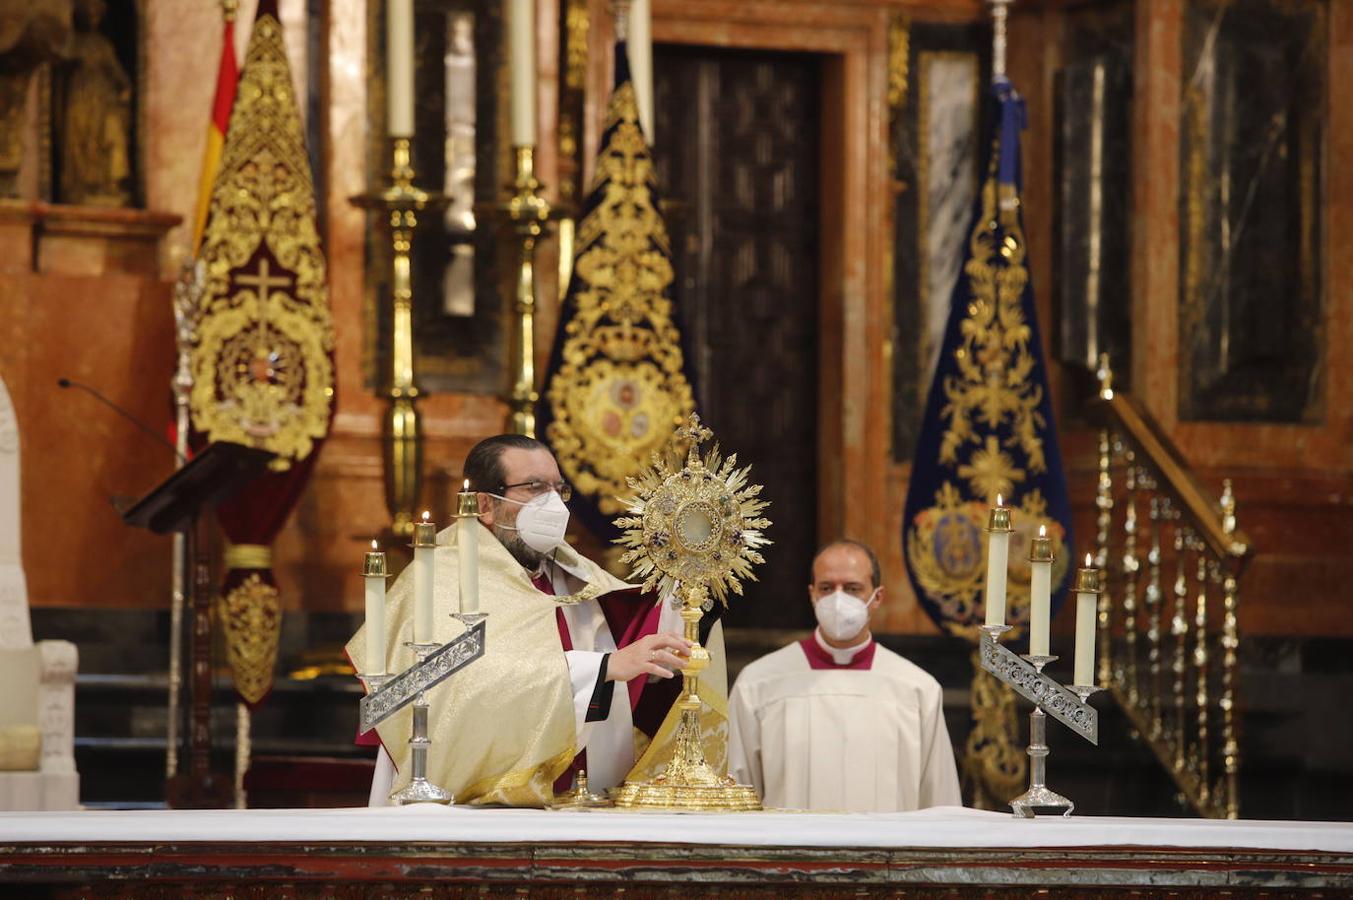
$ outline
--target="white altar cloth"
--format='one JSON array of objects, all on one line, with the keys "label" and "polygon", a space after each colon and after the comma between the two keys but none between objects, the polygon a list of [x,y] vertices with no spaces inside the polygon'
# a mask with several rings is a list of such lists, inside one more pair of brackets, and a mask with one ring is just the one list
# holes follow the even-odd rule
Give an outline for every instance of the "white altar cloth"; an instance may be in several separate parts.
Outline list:
[{"label": "white altar cloth", "polygon": [[1094,817],[1014,819],[1010,814],[951,807],[887,814],[834,814],[780,811],[722,814],[677,814],[599,810],[572,812],[421,805],[401,808],[266,810],[166,810],[0,813],[0,845],[39,843],[167,842],[372,842],[482,844],[509,843],[648,843],[739,846],[895,848],[955,848],[1164,847],[1353,853],[1353,823]]}]

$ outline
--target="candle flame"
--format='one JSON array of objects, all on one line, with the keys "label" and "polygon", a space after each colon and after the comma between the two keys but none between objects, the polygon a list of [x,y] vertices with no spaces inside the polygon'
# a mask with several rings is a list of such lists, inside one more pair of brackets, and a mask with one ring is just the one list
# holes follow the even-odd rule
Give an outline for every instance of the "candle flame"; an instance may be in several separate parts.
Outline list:
[{"label": "candle flame", "polygon": [[371,543],[371,547],[373,552],[378,550],[378,544],[376,539],[372,539]]},{"label": "candle flame", "polygon": [[1092,558],[1091,554],[1087,551],[1085,558],[1085,567],[1089,569],[1092,565]]},{"label": "candle flame", "polygon": [[1047,535],[1046,532],[1046,525],[1040,525],[1039,530],[1039,537],[1044,539]]},{"label": "candle flame", "polygon": [[996,506],[999,507],[1003,506],[1003,501],[1002,494],[998,493],[996,496]]},{"label": "candle flame", "polygon": [[422,514],[422,520],[425,524],[429,521],[430,515],[429,511],[425,510]]},{"label": "candle flame", "polygon": [[468,492],[469,488],[470,481],[469,481],[468,477],[463,480],[463,491]]}]

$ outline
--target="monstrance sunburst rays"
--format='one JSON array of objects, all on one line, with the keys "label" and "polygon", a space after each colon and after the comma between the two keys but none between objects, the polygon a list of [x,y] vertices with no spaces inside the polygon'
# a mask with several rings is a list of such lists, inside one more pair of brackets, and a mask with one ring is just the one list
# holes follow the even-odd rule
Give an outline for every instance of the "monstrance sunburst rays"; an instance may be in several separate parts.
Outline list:
[{"label": "monstrance sunburst rays", "polygon": [[[632,578],[643,580],[643,587],[669,597],[676,589],[702,587],[726,606],[729,590],[741,596],[743,579],[757,580],[752,567],[765,561],[759,549],[772,543],[763,532],[772,523],[762,515],[769,503],[758,498],[763,486],[749,483],[751,465],[738,469],[736,453],[722,459],[717,443],[702,454],[699,447],[713,435],[693,413],[686,424],[677,429],[673,444],[663,453],[654,452],[650,466],[627,482],[634,494],[624,500],[629,515],[618,518],[615,525],[624,530],[616,543],[628,548],[620,560],[632,565]],[[683,466],[678,448],[682,442],[689,443]]]},{"label": "monstrance sunburst rays", "polygon": [[[737,468],[735,455],[721,460],[717,444],[702,455],[700,445],[713,436],[693,413],[665,455],[654,454],[651,467],[628,481],[634,495],[624,502],[630,514],[616,521],[624,531],[616,543],[629,548],[620,559],[633,565],[633,578],[643,578],[644,588],[677,599],[690,651],[682,671],[683,691],[675,706],[681,716],[670,741],[662,749],[666,764],[652,779],[628,781],[615,792],[615,805],[625,808],[704,810],[759,810],[760,800],[752,786],[742,785],[706,760],[701,715],[705,705],[697,690],[702,671],[711,665],[711,653],[699,643],[699,625],[710,595],[726,605],[728,590],[742,594],[742,579],[755,578],[751,567],[764,561],[758,549],[770,543],[762,531],[771,524],[761,514],[769,503],[758,498],[762,487],[748,484],[750,467]],[[679,442],[689,442],[683,466]]]}]

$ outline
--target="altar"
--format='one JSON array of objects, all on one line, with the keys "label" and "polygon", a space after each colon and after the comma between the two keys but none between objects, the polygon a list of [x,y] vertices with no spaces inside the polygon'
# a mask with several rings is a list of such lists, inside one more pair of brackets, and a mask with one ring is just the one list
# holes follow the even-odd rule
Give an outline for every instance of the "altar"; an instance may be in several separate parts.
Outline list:
[{"label": "altar", "polygon": [[19,889],[45,896],[368,896],[399,896],[470,889],[481,895],[588,896],[607,894],[704,896],[985,895],[992,890],[1045,890],[1055,896],[1163,891],[1287,894],[1353,891],[1353,824],[1334,823],[1082,817],[1017,820],[1007,814],[949,807],[897,814],[845,815],[779,811],[725,814],[674,814],[601,810],[569,812],[422,805],[399,808],[319,810],[202,810],[0,814],[0,894]]}]

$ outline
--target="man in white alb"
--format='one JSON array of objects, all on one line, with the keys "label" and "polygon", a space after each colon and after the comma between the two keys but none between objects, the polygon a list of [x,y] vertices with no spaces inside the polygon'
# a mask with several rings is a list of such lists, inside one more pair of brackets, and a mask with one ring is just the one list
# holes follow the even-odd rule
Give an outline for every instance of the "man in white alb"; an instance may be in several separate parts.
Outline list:
[{"label": "man in white alb", "polygon": [[824,547],[814,559],[809,594],[819,626],[811,636],[754,661],[742,671],[730,696],[729,772],[736,780],[755,786],[767,807],[860,812],[906,811],[933,806],[962,805],[954,756],[943,717],[940,684],[921,668],[874,642],[869,629],[869,615],[880,606],[883,594],[877,557],[866,545],[844,539]]}]

